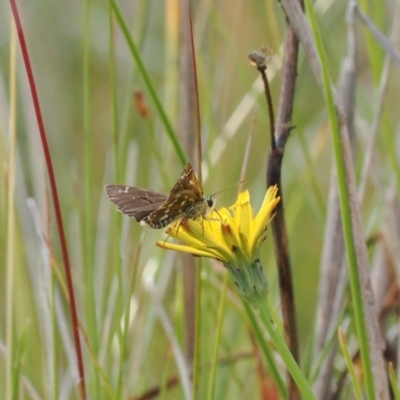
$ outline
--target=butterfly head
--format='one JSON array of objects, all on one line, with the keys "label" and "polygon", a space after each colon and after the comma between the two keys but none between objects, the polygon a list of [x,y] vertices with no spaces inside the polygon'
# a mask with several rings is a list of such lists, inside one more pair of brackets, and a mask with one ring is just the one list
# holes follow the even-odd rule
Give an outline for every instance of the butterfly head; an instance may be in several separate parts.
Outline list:
[{"label": "butterfly head", "polygon": [[216,200],[214,196],[205,196],[205,199],[208,207],[205,211],[205,214],[206,216],[212,213],[215,208],[216,204]]}]

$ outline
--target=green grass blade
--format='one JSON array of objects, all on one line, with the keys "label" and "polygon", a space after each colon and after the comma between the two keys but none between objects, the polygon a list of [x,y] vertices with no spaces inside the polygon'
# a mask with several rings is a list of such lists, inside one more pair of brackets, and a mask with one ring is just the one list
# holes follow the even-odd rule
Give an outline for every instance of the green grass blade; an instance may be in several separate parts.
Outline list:
[{"label": "green grass blade", "polygon": [[257,312],[274,345],[284,362],[286,367],[297,385],[302,395],[302,398],[306,400],[314,400],[315,398],[310,386],[293,357],[283,337],[279,331],[276,324],[272,321],[272,317],[266,300],[263,304],[259,304]]},{"label": "green grass blade", "polygon": [[341,329],[339,328],[338,334],[340,343],[346,362],[347,367],[350,374],[351,379],[353,388],[355,395],[358,400],[362,400],[363,399],[362,392],[354,367],[351,355],[350,354],[345,337],[345,336]]},{"label": "green grass blade", "polygon": [[388,369],[389,371],[389,376],[391,387],[393,391],[394,396],[396,400],[400,400],[400,390],[399,385],[397,381],[395,372],[392,363],[389,363]]},{"label": "green grass blade", "polygon": [[349,194],[346,179],[346,170],[337,111],[335,106],[331,84],[328,62],[322,41],[313,7],[310,0],[305,0],[307,13],[314,36],[321,64],[324,88],[324,93],[329,117],[335,162],[338,180],[339,193],[339,197],[343,227],[344,239],[348,263],[351,288],[353,300],[355,319],[365,379],[368,398],[372,399],[375,398],[375,390],[368,339],[366,323],[364,314],[363,305],[356,252],[355,243],[352,227],[352,219],[349,201]]},{"label": "green grass blade", "polygon": [[223,322],[224,318],[225,304],[227,290],[229,278],[227,271],[225,271],[222,289],[220,297],[219,307],[217,317],[217,324],[216,331],[214,339],[215,340],[214,344],[212,362],[211,360],[210,374],[209,378],[207,400],[214,400],[215,391],[216,377],[218,366],[218,358]]},{"label": "green grass blade", "polygon": [[118,6],[115,0],[110,0],[112,5],[112,9],[126,40],[127,44],[136,63],[139,72],[143,80],[153,102],[156,108],[158,114],[164,126],[182,166],[187,162],[188,158],[184,151],[178,138],[171,124],[153,85],[143,61],[130,33],[126,23]]},{"label": "green grass blade", "polygon": [[273,355],[271,349],[265,339],[264,334],[260,328],[259,324],[254,312],[248,303],[242,301],[244,307],[248,317],[251,324],[252,329],[258,344],[260,345],[260,349],[264,356],[270,369],[271,374],[273,377],[278,388],[279,392],[284,399],[287,395],[287,391],[285,383],[279,371]]}]

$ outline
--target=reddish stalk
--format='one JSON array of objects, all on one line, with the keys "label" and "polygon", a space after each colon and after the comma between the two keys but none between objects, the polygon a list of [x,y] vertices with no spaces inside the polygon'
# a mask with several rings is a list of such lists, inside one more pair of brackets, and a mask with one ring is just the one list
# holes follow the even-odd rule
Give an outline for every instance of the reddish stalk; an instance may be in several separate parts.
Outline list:
[{"label": "reddish stalk", "polygon": [[201,129],[201,119],[200,115],[199,94],[197,74],[197,70],[195,52],[193,34],[193,27],[191,14],[189,0],[187,3],[188,16],[190,37],[191,47],[191,52],[193,71],[193,78],[194,82],[195,92],[196,116],[196,129],[197,147],[196,145],[197,152],[198,170],[197,168],[199,182],[202,184],[202,172],[201,168],[202,158],[202,152]]},{"label": "reddish stalk", "polygon": [[54,171],[40,106],[34,78],[23,30],[20,18],[15,0],[10,0],[10,3],[20,43],[21,49],[30,87],[34,107],[39,129],[42,144],[48,173],[53,200],[58,231],[63,260],[65,269],[73,329],[73,333],[78,366],[79,378],[78,389],[81,399],[86,399],[86,393],[82,353],[80,344],[78,320],[70,265],[61,212]]},{"label": "reddish stalk", "polygon": [[[282,311],[286,341],[297,363],[300,364],[300,355],[298,337],[292,268],[290,256],[289,239],[285,220],[284,201],[281,183],[282,173],[282,165],[285,146],[291,130],[291,122],[294,100],[299,42],[290,24],[288,24],[286,33],[285,48],[285,55],[283,67],[283,77],[280,94],[280,100],[277,120],[274,133],[276,148],[271,147],[268,163],[267,174],[267,186],[278,184],[281,200],[277,207],[275,217],[271,223],[273,232],[275,255],[278,266],[278,270],[282,305]],[[293,379],[288,375],[289,387],[288,398],[292,400],[300,399],[300,393]]]},{"label": "reddish stalk", "polygon": [[[194,88],[194,93],[192,94],[195,108],[194,116],[195,120],[195,129],[197,161],[197,170],[199,182],[202,184],[202,170],[201,166],[202,162],[201,120],[200,114],[199,95],[196,60],[195,53],[193,33],[193,28],[190,4],[188,0],[182,0],[182,5],[186,2],[187,12],[187,17],[190,45],[190,52],[192,72],[191,77]],[[195,312],[195,329],[193,363],[193,399],[197,399],[199,391],[200,344],[202,319],[201,316],[201,299],[202,285],[201,276],[202,264],[200,259],[197,263],[196,275],[190,278],[194,278],[193,283],[196,285],[194,298],[190,296],[191,300],[194,300]],[[188,123],[193,124],[193,121],[187,120]],[[192,116],[192,110],[188,110]],[[191,88],[190,82],[187,82]],[[192,263],[193,259],[189,262]]]},{"label": "reddish stalk", "polygon": [[[250,63],[255,66],[262,76],[268,108],[270,124],[271,148],[269,154],[267,172],[267,187],[278,184],[281,200],[277,206],[275,216],[271,223],[272,227],[275,253],[278,270],[283,322],[286,342],[295,360],[299,365],[299,351],[292,271],[290,257],[288,235],[285,220],[281,182],[282,164],[285,144],[290,132],[290,123],[293,106],[297,59],[298,42],[292,30],[288,26],[285,50],[285,60],[283,68],[283,81],[281,89],[281,98],[277,123],[275,127],[272,99],[266,73],[265,49],[263,47],[260,52],[255,51],[249,54]],[[295,400],[300,399],[300,393],[292,377],[288,374],[288,399]]]}]

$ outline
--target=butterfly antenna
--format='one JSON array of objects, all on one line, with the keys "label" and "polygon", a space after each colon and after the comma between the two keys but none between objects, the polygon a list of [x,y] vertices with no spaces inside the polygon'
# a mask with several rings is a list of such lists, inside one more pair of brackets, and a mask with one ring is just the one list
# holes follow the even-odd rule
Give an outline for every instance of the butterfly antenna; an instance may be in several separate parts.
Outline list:
[{"label": "butterfly antenna", "polygon": [[212,194],[210,197],[213,197],[222,192],[226,190],[241,184],[246,183],[246,180],[241,180],[243,181],[240,181],[221,190]]}]

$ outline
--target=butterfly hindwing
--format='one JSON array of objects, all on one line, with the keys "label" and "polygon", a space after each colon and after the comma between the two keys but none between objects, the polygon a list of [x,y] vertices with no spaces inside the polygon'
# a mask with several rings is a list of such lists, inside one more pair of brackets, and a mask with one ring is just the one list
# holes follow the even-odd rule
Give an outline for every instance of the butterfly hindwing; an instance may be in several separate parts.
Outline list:
[{"label": "butterfly hindwing", "polygon": [[122,185],[106,185],[106,192],[111,201],[113,202],[122,213],[127,215],[136,219],[137,222],[141,222],[145,218],[161,206],[168,197],[165,195],[150,190],[138,188],[137,187]]}]

